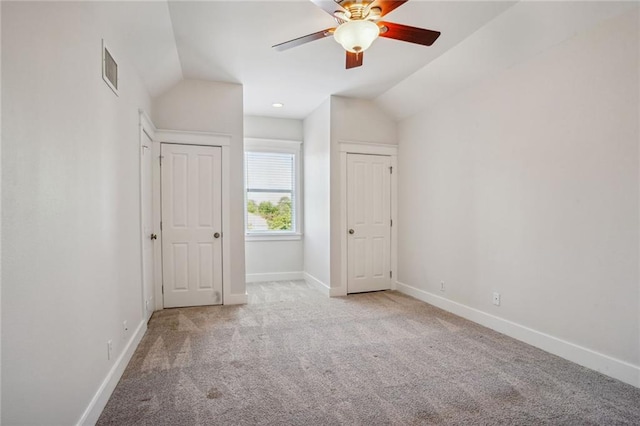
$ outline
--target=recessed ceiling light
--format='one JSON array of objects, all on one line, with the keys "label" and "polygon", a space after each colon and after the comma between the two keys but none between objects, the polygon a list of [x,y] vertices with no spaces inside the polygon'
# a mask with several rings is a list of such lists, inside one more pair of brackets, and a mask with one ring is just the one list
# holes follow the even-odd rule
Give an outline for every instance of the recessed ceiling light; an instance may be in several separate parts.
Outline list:
[{"label": "recessed ceiling light", "polygon": [[271,105],[275,108],[281,108],[285,105],[283,103],[277,102],[275,103],[274,103]]}]

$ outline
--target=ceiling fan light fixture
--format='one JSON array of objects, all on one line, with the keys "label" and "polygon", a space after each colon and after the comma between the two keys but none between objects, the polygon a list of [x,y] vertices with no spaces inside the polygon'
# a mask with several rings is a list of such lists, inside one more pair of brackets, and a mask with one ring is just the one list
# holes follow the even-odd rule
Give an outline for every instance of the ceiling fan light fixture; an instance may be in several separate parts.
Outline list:
[{"label": "ceiling fan light fixture", "polygon": [[376,23],[366,20],[358,20],[354,21],[349,21],[342,24],[334,31],[334,39],[346,50],[353,53],[359,53],[364,51],[369,48],[372,43],[380,34],[380,29]]}]

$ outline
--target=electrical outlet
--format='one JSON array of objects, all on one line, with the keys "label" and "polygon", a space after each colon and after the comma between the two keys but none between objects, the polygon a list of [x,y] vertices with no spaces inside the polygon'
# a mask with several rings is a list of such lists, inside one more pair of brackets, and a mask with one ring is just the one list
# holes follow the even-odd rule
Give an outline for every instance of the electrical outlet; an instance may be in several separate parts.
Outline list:
[{"label": "electrical outlet", "polygon": [[494,292],[493,295],[493,304],[497,306],[500,306],[501,296],[500,298],[500,293]]},{"label": "electrical outlet", "polygon": [[112,340],[108,340],[107,343],[107,359],[110,360],[111,360],[113,352],[113,349]]},{"label": "electrical outlet", "polygon": [[148,314],[149,310],[149,302],[151,301],[147,300],[145,302],[145,312],[147,312]]},{"label": "electrical outlet", "polygon": [[124,321],[123,322],[123,330],[125,333],[125,335],[128,331],[128,325],[126,320]]},{"label": "electrical outlet", "polygon": [[440,283],[440,291],[444,292],[445,290],[445,283],[446,282],[442,281]]}]

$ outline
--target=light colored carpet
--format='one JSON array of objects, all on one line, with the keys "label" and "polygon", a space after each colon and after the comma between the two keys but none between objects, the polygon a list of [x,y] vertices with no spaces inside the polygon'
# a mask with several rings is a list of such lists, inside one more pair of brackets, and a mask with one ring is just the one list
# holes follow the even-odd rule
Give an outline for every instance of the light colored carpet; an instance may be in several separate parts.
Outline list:
[{"label": "light colored carpet", "polygon": [[379,292],[328,299],[302,281],[248,284],[250,303],[246,305],[171,309],[155,313],[147,331],[97,424],[182,425],[211,424],[256,425],[329,425],[338,424],[361,425],[392,424],[527,425],[556,424],[584,425],[640,424],[640,390],[584,368],[396,292]]}]

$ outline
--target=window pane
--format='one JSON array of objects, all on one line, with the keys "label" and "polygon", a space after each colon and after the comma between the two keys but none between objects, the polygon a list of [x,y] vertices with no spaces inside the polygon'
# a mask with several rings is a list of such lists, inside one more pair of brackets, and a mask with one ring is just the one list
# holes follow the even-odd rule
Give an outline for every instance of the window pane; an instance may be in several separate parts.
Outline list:
[{"label": "window pane", "polygon": [[246,166],[247,204],[247,217],[246,224],[248,232],[295,231],[294,213],[295,199],[294,177],[295,173],[294,166],[295,154],[259,152],[248,152],[245,154]]},{"label": "window pane", "polygon": [[247,231],[293,231],[292,220],[292,193],[281,193],[255,192],[247,191]]}]

